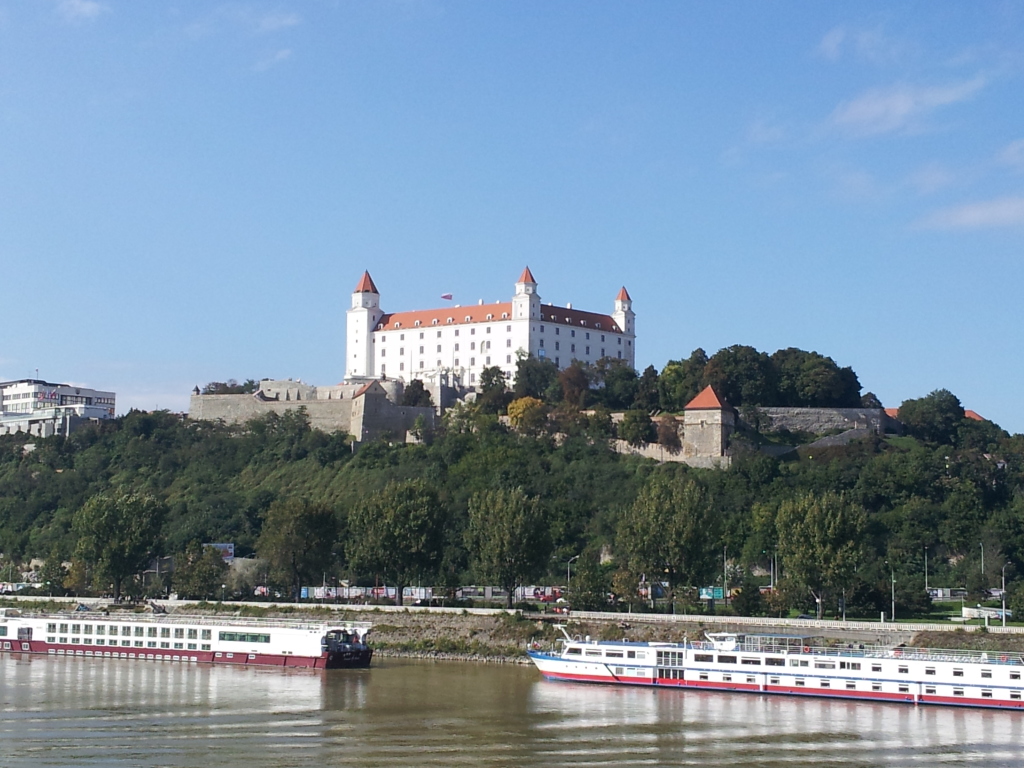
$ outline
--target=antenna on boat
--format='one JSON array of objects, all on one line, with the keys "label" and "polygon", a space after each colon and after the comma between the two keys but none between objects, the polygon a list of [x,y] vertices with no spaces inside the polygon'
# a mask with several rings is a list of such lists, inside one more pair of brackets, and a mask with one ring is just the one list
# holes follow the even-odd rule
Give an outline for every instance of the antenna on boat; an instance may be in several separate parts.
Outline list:
[{"label": "antenna on boat", "polygon": [[554,624],[555,628],[559,629],[563,635],[565,642],[572,642],[573,638],[569,635],[564,624]]}]

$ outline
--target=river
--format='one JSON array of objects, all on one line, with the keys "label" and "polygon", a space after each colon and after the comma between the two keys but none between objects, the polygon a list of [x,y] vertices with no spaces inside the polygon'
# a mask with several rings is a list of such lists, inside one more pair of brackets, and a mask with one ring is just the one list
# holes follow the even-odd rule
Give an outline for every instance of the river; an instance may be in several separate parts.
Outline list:
[{"label": "river", "polygon": [[134,661],[4,655],[0,659],[0,767],[45,768],[52,766],[280,767],[301,766],[678,766],[970,765],[1017,766],[1024,764],[1024,713],[861,703],[755,695],[620,688],[546,682],[530,667],[380,658],[372,669],[320,672],[235,668]]}]

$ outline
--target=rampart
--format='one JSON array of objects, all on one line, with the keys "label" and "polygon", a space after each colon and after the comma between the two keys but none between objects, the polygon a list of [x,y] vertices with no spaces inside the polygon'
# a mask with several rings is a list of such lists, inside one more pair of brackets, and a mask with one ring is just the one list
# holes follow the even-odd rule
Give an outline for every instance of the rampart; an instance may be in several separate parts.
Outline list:
[{"label": "rampart", "polygon": [[[740,409],[740,420],[749,428],[758,428],[762,432],[775,432],[783,430],[816,434],[855,429],[864,429],[880,434],[900,431],[899,423],[887,416],[883,409],[856,408],[801,408],[759,407],[752,410]],[[759,424],[751,424],[750,421],[759,421]]]}]

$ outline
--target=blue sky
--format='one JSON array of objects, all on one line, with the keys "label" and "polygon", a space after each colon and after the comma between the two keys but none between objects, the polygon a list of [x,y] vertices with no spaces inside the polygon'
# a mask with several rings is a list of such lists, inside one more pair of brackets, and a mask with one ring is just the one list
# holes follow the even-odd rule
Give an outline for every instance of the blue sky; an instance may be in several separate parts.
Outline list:
[{"label": "blue sky", "polygon": [[623,283],[635,299],[640,367],[736,344],[814,349],[856,369],[863,385],[891,406],[941,387],[1012,432],[1024,432],[1024,320],[1024,3],[779,3],[463,2],[145,3],[110,0],[0,1],[0,378],[39,377],[116,390],[120,407],[185,409],[192,386],[229,378],[292,377],[323,385],[343,378],[344,313],[362,269],[370,269],[387,311],[439,306],[446,291],[462,304],[507,299],[524,264],[532,267],[543,300],[606,312]]}]

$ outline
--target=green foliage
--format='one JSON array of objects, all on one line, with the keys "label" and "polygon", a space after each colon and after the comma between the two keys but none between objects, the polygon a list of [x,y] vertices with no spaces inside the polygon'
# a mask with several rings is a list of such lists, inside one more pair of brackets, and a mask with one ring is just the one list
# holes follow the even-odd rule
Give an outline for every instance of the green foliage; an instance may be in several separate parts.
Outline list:
[{"label": "green foliage", "polygon": [[297,601],[302,584],[318,583],[325,572],[331,570],[333,562],[333,548],[337,539],[338,528],[334,511],[327,506],[298,496],[273,502],[263,515],[262,531],[256,546],[259,557],[268,563],[273,583],[289,588]]},{"label": "green foliage", "polygon": [[[621,411],[633,408],[638,398],[640,381],[636,371],[624,361],[617,358],[606,357],[599,360],[594,366],[594,382],[598,387],[594,393],[598,400],[608,409]],[[656,381],[657,375],[652,366],[648,368],[654,375],[653,393],[650,389],[652,384],[649,375],[646,385],[649,389],[644,391],[645,404],[650,406],[643,410],[657,409],[656,390]],[[653,405],[648,404],[653,399]]]},{"label": "green foliage", "polygon": [[147,493],[122,489],[92,496],[73,517],[72,528],[77,541],[76,556],[94,569],[98,576],[112,582],[115,601],[120,599],[122,587],[126,579],[142,571],[156,552],[157,539],[162,521],[163,511],[157,499]]},{"label": "green foliage", "polygon": [[[552,360],[529,356],[520,358],[517,362],[516,380],[513,391],[516,398],[530,397],[542,400],[549,397],[552,392],[558,385],[558,369]],[[553,399],[559,400],[560,396]]]},{"label": "green foliage", "polygon": [[507,606],[512,607],[515,588],[543,574],[551,547],[548,530],[538,500],[527,496],[521,487],[510,489],[496,489],[479,492],[470,500],[466,545],[471,554],[471,566],[484,579],[491,580],[507,590]]},{"label": "green foliage", "polygon": [[226,382],[211,382],[205,385],[201,390],[201,394],[208,395],[249,394],[256,392],[259,387],[259,382],[253,379],[249,379],[240,385],[235,379],[230,379]]},{"label": "green foliage", "polygon": [[475,404],[481,413],[490,414],[497,414],[503,411],[512,400],[512,393],[507,391],[505,378],[501,369],[496,366],[484,368],[480,376],[480,390]]},{"label": "green foliage", "polygon": [[658,381],[658,389],[661,408],[671,412],[680,412],[704,387],[704,372],[709,360],[703,349],[697,348],[686,361],[669,361],[662,371]]},{"label": "green foliage", "polygon": [[899,408],[899,419],[906,427],[909,434],[924,441],[950,445],[954,444],[961,424],[964,418],[964,410],[958,398],[946,389],[939,389],[922,398],[906,400]]},{"label": "green foliage", "polygon": [[174,557],[174,569],[171,588],[183,599],[210,599],[219,594],[228,570],[220,551],[212,547],[203,547],[197,540],[189,543],[185,550]]},{"label": "green foliage", "polygon": [[604,611],[609,609],[609,595],[612,590],[612,575],[609,569],[600,565],[598,552],[591,550],[582,554],[576,564],[576,571],[573,575],[569,587],[568,601],[573,610],[594,611]]},{"label": "green foliage", "polygon": [[350,516],[347,553],[355,569],[381,576],[386,584],[395,586],[397,590],[396,603],[402,605],[402,589],[421,580],[430,580],[435,577],[443,555],[446,515],[435,489],[421,479],[389,483],[380,493],[366,499],[354,508]]},{"label": "green foliage", "polygon": [[432,397],[420,379],[413,379],[404,389],[402,405],[409,407],[433,407]]},{"label": "green foliage", "polygon": [[652,443],[657,439],[656,430],[650,417],[645,411],[631,410],[625,413],[622,420],[619,424],[617,430],[619,438],[626,441],[637,448],[646,443]]}]

